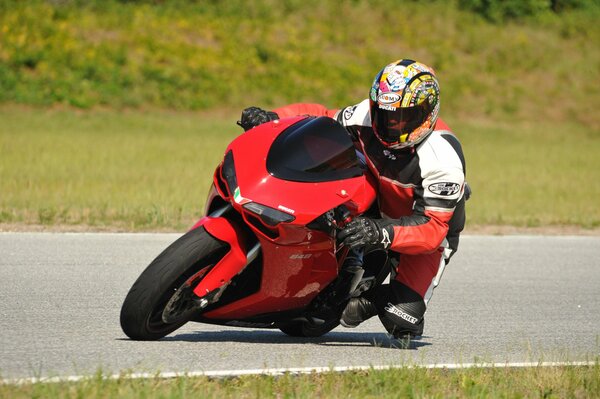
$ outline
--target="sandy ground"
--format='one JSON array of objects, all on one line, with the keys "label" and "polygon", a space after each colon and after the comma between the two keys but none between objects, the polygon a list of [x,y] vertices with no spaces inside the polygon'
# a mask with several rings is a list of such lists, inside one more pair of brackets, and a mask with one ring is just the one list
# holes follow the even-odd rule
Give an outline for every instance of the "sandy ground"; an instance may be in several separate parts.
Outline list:
[{"label": "sandy ground", "polygon": [[[462,234],[473,235],[566,235],[589,236],[600,236],[600,228],[589,229],[578,226],[551,226],[529,227],[522,227],[498,225],[476,225],[466,227]],[[125,227],[113,226],[62,225],[44,225],[22,224],[12,224],[0,223],[0,232],[104,232],[119,233],[132,232],[181,233],[186,229],[176,230],[172,228],[157,228],[133,231]]]}]

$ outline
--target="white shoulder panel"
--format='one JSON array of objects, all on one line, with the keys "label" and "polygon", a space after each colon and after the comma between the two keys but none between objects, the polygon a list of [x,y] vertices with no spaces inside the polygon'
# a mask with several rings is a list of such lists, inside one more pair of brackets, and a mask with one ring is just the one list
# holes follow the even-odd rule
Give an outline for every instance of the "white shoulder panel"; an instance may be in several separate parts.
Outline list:
[{"label": "white shoulder panel", "polygon": [[433,131],[417,149],[417,153],[419,157],[419,164],[423,181],[424,197],[451,200],[458,199],[462,196],[465,177],[460,157],[450,143],[442,137],[442,133],[450,133],[445,131]]},{"label": "white shoulder panel", "polygon": [[369,101],[370,100],[366,99],[356,105],[346,107],[340,110],[341,116],[342,126],[371,126],[371,122],[369,110]]}]

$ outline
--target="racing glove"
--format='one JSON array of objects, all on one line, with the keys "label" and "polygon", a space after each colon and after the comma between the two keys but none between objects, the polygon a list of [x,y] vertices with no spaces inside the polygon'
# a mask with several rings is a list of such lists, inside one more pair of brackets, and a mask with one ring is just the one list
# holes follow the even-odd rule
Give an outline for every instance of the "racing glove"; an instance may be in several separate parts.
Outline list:
[{"label": "racing glove", "polygon": [[393,227],[388,223],[384,223],[382,219],[372,219],[365,217],[357,217],[347,224],[338,234],[338,242],[342,243],[350,248],[362,247],[369,245],[375,248],[380,248],[385,249],[389,248],[394,237]]},{"label": "racing glove", "polygon": [[258,107],[249,107],[243,110],[240,119],[237,123],[240,126],[246,131],[267,122],[279,119],[279,116],[275,112],[264,110]]}]

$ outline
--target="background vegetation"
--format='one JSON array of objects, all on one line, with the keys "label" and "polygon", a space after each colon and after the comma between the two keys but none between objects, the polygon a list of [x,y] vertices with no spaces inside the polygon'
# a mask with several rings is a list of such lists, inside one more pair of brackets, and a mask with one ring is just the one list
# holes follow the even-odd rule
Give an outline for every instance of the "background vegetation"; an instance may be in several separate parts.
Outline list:
[{"label": "background vegetation", "polygon": [[[148,106],[195,110],[216,107],[242,107],[250,103],[271,105],[300,100],[326,103],[333,107],[353,103],[366,96],[375,72],[393,59],[409,56],[436,67],[442,83],[444,107],[448,114],[460,113],[469,117],[569,120],[600,126],[597,113],[600,73],[600,5],[560,13],[538,12],[528,19],[491,23],[479,14],[463,11],[452,1],[402,1],[391,7],[388,0],[344,1],[294,0],[165,2],[65,1],[0,1],[0,101],[42,105],[63,104],[86,108],[100,105],[114,108]],[[542,0],[510,1],[460,0],[463,8],[479,10],[482,15],[507,15],[509,9],[527,15],[527,9],[551,2]]]},{"label": "background vegetation", "polygon": [[600,226],[600,208],[596,204],[600,189],[600,84],[600,0],[547,0],[499,1],[487,0],[411,1],[357,0],[344,2],[308,0],[152,1],[0,0],[0,223],[85,225],[126,229],[183,228],[200,215],[209,177],[227,142],[241,132],[233,125],[241,109],[251,104],[269,108],[296,101],[321,102],[333,108],[355,103],[366,97],[374,74],[387,62],[406,56],[435,66],[442,85],[442,115],[460,136],[468,159],[468,178],[476,192],[469,204],[469,225],[504,224],[524,226],[571,225],[590,227]]}]

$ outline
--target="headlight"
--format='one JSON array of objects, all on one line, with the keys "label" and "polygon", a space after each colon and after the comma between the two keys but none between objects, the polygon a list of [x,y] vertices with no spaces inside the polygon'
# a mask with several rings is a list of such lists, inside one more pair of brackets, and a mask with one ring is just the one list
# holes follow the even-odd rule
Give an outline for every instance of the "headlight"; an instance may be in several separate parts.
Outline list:
[{"label": "headlight", "polygon": [[259,204],[255,202],[250,202],[243,205],[244,209],[256,215],[267,225],[271,226],[275,226],[283,222],[291,222],[295,220],[294,216],[269,207]]}]

